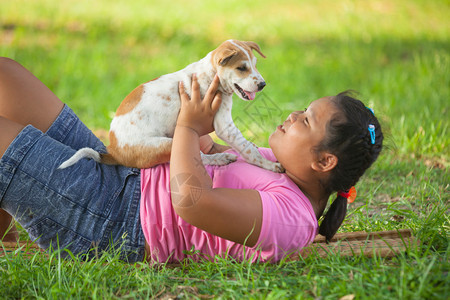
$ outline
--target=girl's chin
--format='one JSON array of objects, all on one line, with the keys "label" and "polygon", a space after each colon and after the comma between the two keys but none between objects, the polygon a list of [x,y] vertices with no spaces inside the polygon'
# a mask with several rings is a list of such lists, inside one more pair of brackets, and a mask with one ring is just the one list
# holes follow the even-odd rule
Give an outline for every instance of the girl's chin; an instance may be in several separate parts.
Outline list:
[{"label": "girl's chin", "polygon": [[271,134],[268,139],[268,143],[270,148],[272,148],[272,144],[274,137],[274,136],[276,132],[275,132]]}]

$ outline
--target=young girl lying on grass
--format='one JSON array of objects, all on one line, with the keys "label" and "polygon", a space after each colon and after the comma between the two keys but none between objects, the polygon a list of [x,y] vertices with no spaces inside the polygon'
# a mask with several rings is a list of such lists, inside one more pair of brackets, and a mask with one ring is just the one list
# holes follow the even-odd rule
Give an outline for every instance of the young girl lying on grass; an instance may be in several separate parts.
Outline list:
[{"label": "young girl lying on grass", "polygon": [[[214,80],[203,100],[200,95],[197,80],[193,76],[191,97],[185,94],[184,87],[180,85],[182,105],[173,139],[171,162],[142,170],[120,166],[103,165],[86,158],[69,168],[61,170],[57,167],[81,148],[88,147],[104,152],[105,147],[65,104],[61,102],[47,87],[18,63],[6,58],[0,58],[0,184],[0,238],[13,217],[39,246],[67,249],[73,253],[93,255],[95,246],[101,251],[113,247],[120,248],[121,259],[131,262],[146,260],[154,262],[177,262],[195,252],[194,258],[210,258],[228,255],[238,260],[267,261],[275,262],[311,243],[318,232],[330,240],[343,222],[347,208],[346,193],[377,158],[382,148],[383,135],[379,123],[374,115],[364,104],[345,93],[313,101],[305,111],[294,111],[269,137],[270,148],[260,150],[264,157],[281,163],[286,173],[274,173],[249,164],[239,158],[239,154],[226,147],[215,144],[207,134],[213,131],[212,120],[221,102],[221,94],[217,92],[218,78]],[[201,164],[200,151],[214,153],[226,150],[238,155],[238,160],[226,166],[205,166]],[[333,192],[338,192],[319,228],[318,221],[323,214],[330,196]],[[11,232],[4,238],[15,239],[17,233]]]}]

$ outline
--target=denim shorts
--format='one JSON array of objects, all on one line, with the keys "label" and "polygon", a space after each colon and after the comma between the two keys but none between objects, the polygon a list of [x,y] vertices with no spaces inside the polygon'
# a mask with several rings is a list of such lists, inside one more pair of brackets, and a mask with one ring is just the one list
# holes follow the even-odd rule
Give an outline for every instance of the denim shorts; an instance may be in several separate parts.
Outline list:
[{"label": "denim shorts", "polygon": [[[0,207],[13,216],[41,248],[68,249],[75,255],[84,254],[91,256],[99,251],[115,249],[120,251],[120,259],[130,262],[143,261],[145,253],[145,239],[141,226],[139,213],[140,199],[140,170],[126,167],[100,164],[90,159],[82,159],[74,165],[62,170],[58,169],[59,165],[70,157],[80,148],[91,147],[100,152],[105,152],[105,146],[79,119],[69,107],[65,107],[47,132],[43,133],[30,125],[24,128],[10,145],[0,161]],[[62,255],[67,255],[68,251],[62,251]]]}]

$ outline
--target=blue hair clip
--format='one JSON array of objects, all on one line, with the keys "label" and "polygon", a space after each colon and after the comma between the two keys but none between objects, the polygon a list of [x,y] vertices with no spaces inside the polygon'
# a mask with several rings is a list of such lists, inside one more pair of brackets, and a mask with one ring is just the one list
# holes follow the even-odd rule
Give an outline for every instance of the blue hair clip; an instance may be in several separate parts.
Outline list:
[{"label": "blue hair clip", "polygon": [[369,124],[368,129],[370,133],[371,140],[371,144],[375,144],[375,126],[371,124]]},{"label": "blue hair clip", "polygon": [[372,108],[366,107],[369,111],[370,110],[373,115],[374,115],[374,110]]}]

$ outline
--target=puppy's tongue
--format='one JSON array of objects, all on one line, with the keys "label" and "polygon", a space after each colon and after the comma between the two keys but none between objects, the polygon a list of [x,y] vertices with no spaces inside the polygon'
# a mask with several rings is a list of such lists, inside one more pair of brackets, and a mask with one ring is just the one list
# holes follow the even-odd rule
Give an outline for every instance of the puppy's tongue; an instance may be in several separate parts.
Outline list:
[{"label": "puppy's tongue", "polygon": [[253,92],[244,91],[246,95],[247,95],[250,100],[254,100],[255,98],[255,94],[257,93]]}]

